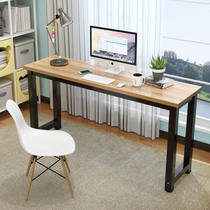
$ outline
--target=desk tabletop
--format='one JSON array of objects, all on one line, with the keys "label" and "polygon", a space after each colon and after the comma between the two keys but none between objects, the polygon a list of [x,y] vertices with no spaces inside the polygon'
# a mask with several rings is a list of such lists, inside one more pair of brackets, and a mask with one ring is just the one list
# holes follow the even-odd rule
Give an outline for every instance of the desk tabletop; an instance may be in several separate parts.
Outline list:
[{"label": "desk tabletop", "polygon": [[[69,64],[65,66],[59,67],[51,66],[49,61],[58,57],[56,56],[52,56],[23,66],[24,69],[38,73],[70,81],[78,83],[84,83],[91,86],[118,93],[153,102],[158,103],[172,107],[178,108],[187,102],[191,98],[202,90],[202,87],[200,86],[179,82],[174,81],[174,85],[164,89],[160,89],[146,84],[141,88],[131,87],[133,80],[132,78],[133,72],[123,71],[116,75],[110,73],[104,72],[107,68],[103,66],[97,65],[90,65],[90,63],[73,59],[66,58],[69,62]],[[115,79],[115,81],[107,85],[94,82],[82,79],[81,78],[83,75],[78,74],[78,71],[89,69],[93,71],[92,75],[93,74],[110,78]],[[116,84],[123,83],[127,84],[122,88],[118,88]]]}]

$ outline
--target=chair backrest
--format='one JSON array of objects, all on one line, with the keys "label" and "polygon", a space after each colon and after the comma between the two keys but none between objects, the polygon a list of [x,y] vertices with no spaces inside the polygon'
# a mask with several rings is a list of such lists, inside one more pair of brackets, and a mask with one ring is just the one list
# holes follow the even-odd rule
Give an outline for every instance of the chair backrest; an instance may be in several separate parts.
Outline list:
[{"label": "chair backrest", "polygon": [[26,123],[22,114],[21,111],[16,103],[12,100],[8,100],[6,103],[6,107],[8,111],[14,120],[15,124],[17,129],[18,135],[21,145],[25,151],[27,151],[25,146],[23,145],[25,144],[24,139],[24,133],[27,132],[27,131],[29,127]]}]

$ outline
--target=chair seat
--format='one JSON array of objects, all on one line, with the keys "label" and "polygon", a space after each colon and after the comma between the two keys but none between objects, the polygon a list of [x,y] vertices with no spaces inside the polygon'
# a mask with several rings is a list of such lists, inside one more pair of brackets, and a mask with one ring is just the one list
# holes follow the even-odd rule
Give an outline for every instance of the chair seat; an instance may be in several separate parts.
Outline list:
[{"label": "chair seat", "polygon": [[75,144],[73,139],[70,134],[67,133],[63,131],[53,130],[47,131],[49,130],[44,130],[36,129],[29,127],[26,128],[25,133],[27,141],[25,142],[25,146],[28,152],[33,155],[40,156],[61,156],[70,154],[74,152],[75,150]]}]

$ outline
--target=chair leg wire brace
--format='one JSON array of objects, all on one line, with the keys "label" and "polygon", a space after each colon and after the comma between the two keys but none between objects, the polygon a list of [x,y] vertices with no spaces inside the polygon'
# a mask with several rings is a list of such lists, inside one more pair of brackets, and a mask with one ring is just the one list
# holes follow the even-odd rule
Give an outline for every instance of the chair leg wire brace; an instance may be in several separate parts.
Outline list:
[{"label": "chair leg wire brace", "polygon": [[[27,201],[32,181],[33,181],[48,170],[49,170],[55,173],[65,179],[66,179],[67,182],[72,196],[73,199],[74,197],[74,196],[70,181],[68,175],[67,171],[68,170],[69,174],[70,173],[70,169],[66,158],[65,156],[61,156],[59,157],[55,156],[57,159],[53,164],[48,167],[43,164],[37,161],[44,157],[42,156],[38,158],[36,157],[38,156],[31,155],[29,161],[28,167],[27,170],[26,175],[27,177],[30,169],[31,168],[27,190],[26,196],[25,200]],[[61,163],[64,173],[65,176],[64,176],[53,170],[50,168],[53,166],[57,163],[59,163],[57,162],[61,161]],[[34,171],[35,167],[35,163],[37,163],[46,168],[45,170],[35,177],[33,178]],[[66,171],[66,168],[68,169]],[[31,167],[32,165],[32,169]],[[65,165],[64,164],[65,162]],[[66,165],[66,167],[65,166]]]}]

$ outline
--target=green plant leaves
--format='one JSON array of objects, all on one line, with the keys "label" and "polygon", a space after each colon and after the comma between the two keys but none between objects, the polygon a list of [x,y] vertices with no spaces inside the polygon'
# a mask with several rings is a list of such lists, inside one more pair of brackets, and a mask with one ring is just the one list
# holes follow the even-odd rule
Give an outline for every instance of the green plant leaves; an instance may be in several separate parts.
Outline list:
[{"label": "green plant leaves", "polygon": [[153,55],[152,54],[152,59],[151,59],[149,67],[152,69],[164,69],[165,67],[165,65],[167,61],[167,59],[163,59],[163,57],[161,57],[158,55],[156,59],[155,59]]}]

